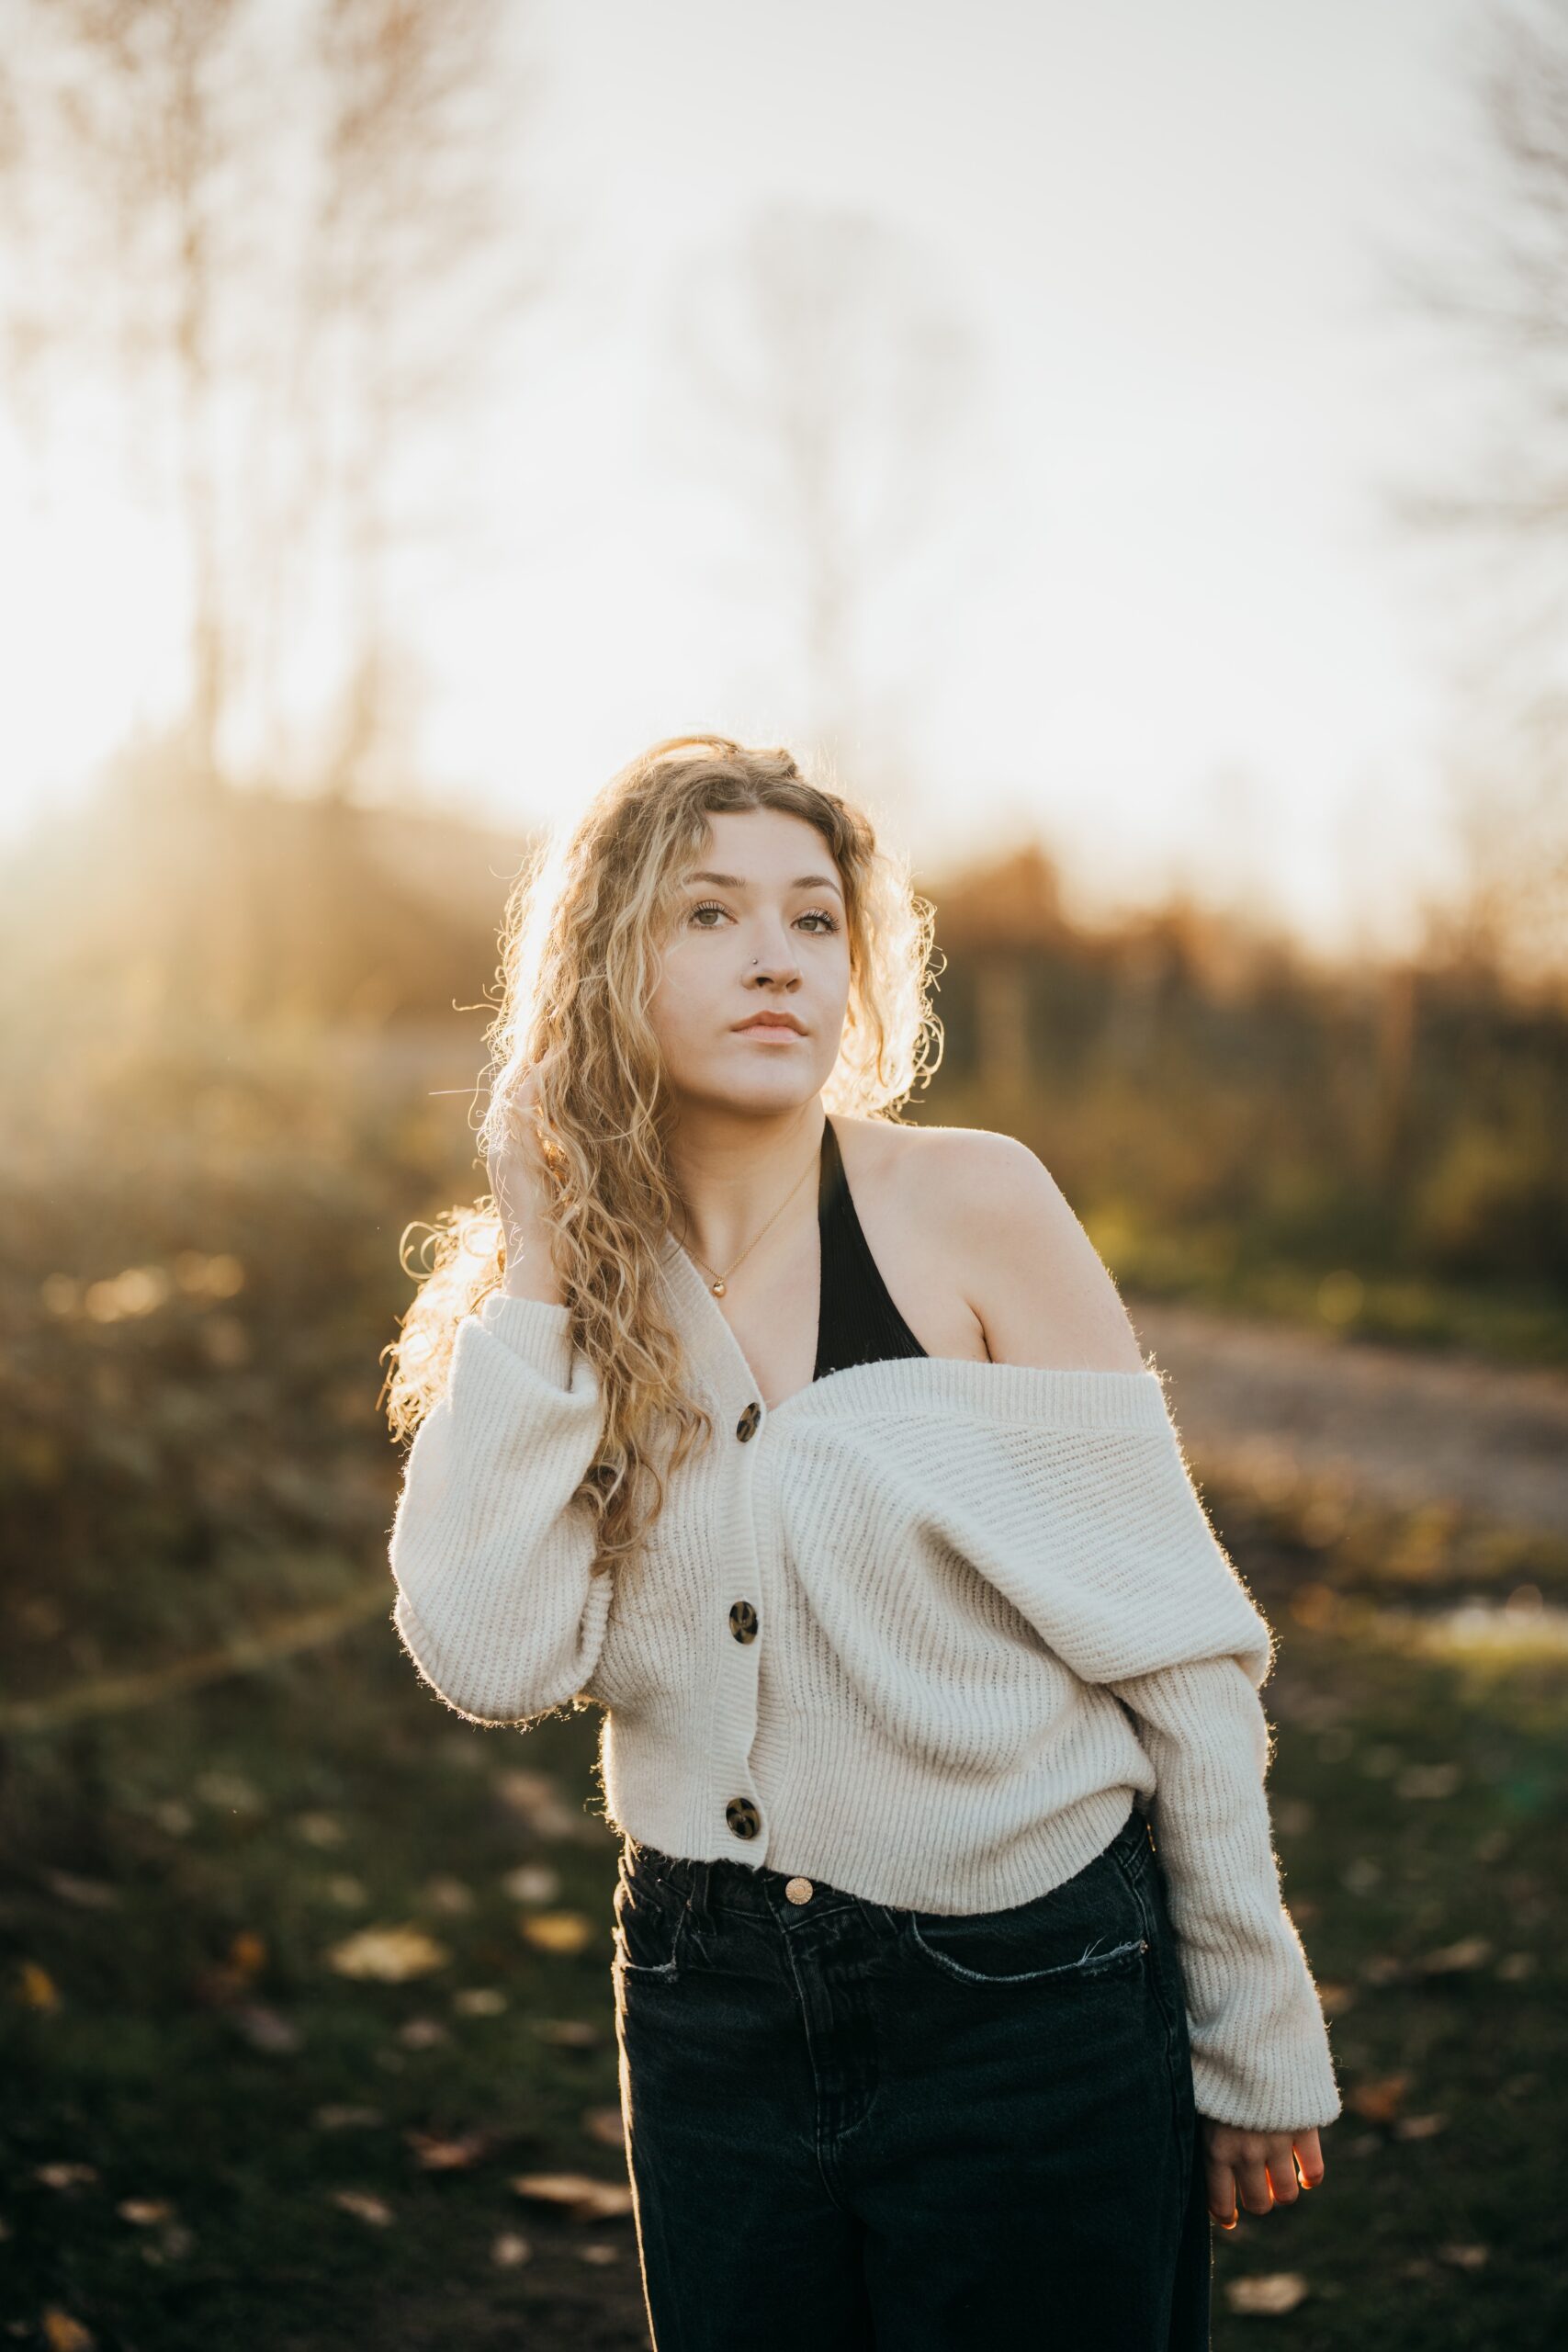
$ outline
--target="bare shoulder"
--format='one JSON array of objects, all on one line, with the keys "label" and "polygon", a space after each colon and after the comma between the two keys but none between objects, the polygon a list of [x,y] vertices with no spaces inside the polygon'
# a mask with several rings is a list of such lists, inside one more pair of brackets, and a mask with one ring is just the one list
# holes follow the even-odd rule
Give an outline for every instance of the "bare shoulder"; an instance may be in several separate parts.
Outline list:
[{"label": "bare shoulder", "polygon": [[919,1220],[932,1249],[951,1260],[982,1328],[992,1361],[1032,1366],[1137,1373],[1145,1369],[1142,1348],[1108,1269],[1051,1172],[1029,1145],[1001,1132],[954,1127],[907,1127],[868,1120],[879,1136],[881,1166],[908,1218]]}]

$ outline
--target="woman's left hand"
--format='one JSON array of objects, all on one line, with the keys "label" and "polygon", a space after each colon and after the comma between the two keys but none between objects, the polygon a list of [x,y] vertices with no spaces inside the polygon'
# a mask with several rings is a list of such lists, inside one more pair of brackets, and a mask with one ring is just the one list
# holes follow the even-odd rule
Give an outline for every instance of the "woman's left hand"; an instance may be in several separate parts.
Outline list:
[{"label": "woman's left hand", "polygon": [[1205,2171],[1208,2209],[1213,2218],[1227,2230],[1237,2226],[1237,2201],[1252,2213],[1267,2214],[1276,2203],[1294,2203],[1301,2188],[1319,2185],[1325,2172],[1316,2127],[1296,2132],[1262,2132],[1244,2130],[1198,2117]]}]

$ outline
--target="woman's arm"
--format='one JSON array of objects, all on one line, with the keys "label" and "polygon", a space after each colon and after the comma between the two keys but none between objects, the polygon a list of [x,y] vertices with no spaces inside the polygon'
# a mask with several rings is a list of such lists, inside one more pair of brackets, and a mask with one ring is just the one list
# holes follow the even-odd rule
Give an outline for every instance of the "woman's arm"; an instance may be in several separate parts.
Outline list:
[{"label": "woman's arm", "polygon": [[481,1723],[525,1723],[575,1697],[597,1664],[614,1582],[613,1575],[590,1576],[593,1525],[585,1511],[568,1506],[595,1456],[604,1421],[598,1377],[571,1342],[570,1310],[558,1299],[545,1228],[537,1216],[537,1176],[523,1153],[491,1173],[508,1223],[507,1284],[458,1323],[446,1389],[414,1433],[390,1535],[389,1560],[400,1590],[392,1619],[418,1671],[457,1713]]},{"label": "woman's arm", "polygon": [[1291,2132],[1329,2124],[1342,2110],[1319,1996],[1298,1932],[1283,1903],[1265,1787],[1269,1751],[1269,1727],[1251,1673],[1235,1656],[1224,1655],[1116,1679],[1106,1686],[1130,1708],[1157,1777],[1150,1815],[1181,1953],[1197,2110],[1212,2120],[1255,2132]]},{"label": "woman's arm", "polygon": [[[1325,2125],[1341,2111],[1321,2004],[1300,1938],[1282,1901],[1265,1785],[1271,1742],[1259,1692],[1272,1667],[1273,1637],[1213,1532],[1168,1411],[1163,1425],[1118,1439],[1092,1480],[1070,1446],[1045,1482],[1063,1507],[1060,1525],[1040,1526],[1041,1544],[1077,1569],[1041,1628],[1080,1678],[1111,1690],[1130,1712],[1158,1780],[1151,1817],[1183,1956],[1197,2109],[1213,2121],[1258,2132]],[[1075,1215],[1036,1155],[1009,1137],[974,1136],[963,1191],[983,1209],[961,1227],[977,1257],[970,1276],[994,1361],[1138,1372],[1144,1359],[1112,1280]]]}]

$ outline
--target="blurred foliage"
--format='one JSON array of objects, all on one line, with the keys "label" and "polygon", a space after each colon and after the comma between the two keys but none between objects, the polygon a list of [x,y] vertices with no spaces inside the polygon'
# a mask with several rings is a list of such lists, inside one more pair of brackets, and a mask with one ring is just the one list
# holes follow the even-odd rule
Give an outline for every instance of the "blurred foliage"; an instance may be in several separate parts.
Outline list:
[{"label": "blurred foliage", "polygon": [[[1050,856],[1028,844],[974,872],[919,877],[937,906],[944,1057],[933,1086],[908,1114],[1005,1127],[1039,1151],[1125,1282],[1425,1340],[1458,1337],[1528,1357],[1568,1354],[1568,997],[1556,988],[1525,995],[1474,945],[1449,945],[1398,965],[1319,965],[1291,941],[1179,899],[1097,928],[1065,909]],[[200,1010],[218,1091],[191,1121],[192,1051],[152,1080],[141,1133],[203,1151],[243,1125],[292,1151],[286,1069],[267,1075],[247,1046],[228,1075],[229,1035],[285,1026],[306,1059],[310,1030],[383,1041],[395,1070],[400,1039],[446,1031],[459,1065],[453,1085],[472,1080],[495,980],[497,923],[525,843],[429,813],[253,793],[216,797],[152,789],[143,777],[38,833],[0,881],[7,963],[0,978],[0,1034],[31,1034],[39,1004],[136,1025],[156,1062]],[[84,1118],[107,1079],[101,1067],[85,1074]]]},{"label": "blurred foliage", "polygon": [[[383,1569],[398,1464],[378,1409],[384,1349],[413,1287],[398,1257],[404,1228],[486,1187],[473,1137],[496,917],[516,856],[433,819],[254,797],[195,806],[122,794],[52,831],[10,870],[3,894],[9,953],[0,989],[0,1079],[16,1113],[0,1137],[1,1510],[13,1540],[0,1581],[5,1688],[12,1698],[199,1648],[364,1589]],[[1124,1285],[1404,1338],[1455,1338],[1541,1359],[1568,1354],[1568,1024],[1560,1010],[1510,1000],[1480,973],[1312,974],[1280,946],[1176,909],[1094,934],[1062,913],[1048,860],[1028,852],[937,893],[946,1059],[911,1115],[1006,1126],[1039,1149]]]},{"label": "blurred foliage", "polygon": [[1317,967],[1295,947],[1179,901],[1094,933],[1062,914],[1048,859],[1028,851],[938,891],[938,939],[949,957],[938,1004],[948,1032],[938,1115],[1003,1126],[1038,1150],[1126,1284],[1416,1340],[1455,1339],[1523,1357],[1562,1360],[1568,1348],[1568,1001],[1550,989],[1525,998],[1475,956],[1390,966]]},{"label": "blurred foliage", "polygon": [[0,1454],[0,1513],[9,1538],[0,1584],[5,1690],[13,1697],[65,1677],[127,1669],[276,1619],[299,1601],[331,1600],[385,1574],[385,1544],[399,1464],[378,1409],[384,1349],[413,1286],[398,1263],[403,1227],[464,1183],[483,1190],[483,1170],[465,1130],[466,1091],[440,1102],[420,1085],[420,1056],[356,1055],[354,1040],[296,1025],[245,1026],[188,1011],[144,1028],[109,1016],[9,1034],[0,1049],[6,1099],[27,1107],[0,1147],[5,1244],[0,1255],[0,1404],[8,1434]]}]

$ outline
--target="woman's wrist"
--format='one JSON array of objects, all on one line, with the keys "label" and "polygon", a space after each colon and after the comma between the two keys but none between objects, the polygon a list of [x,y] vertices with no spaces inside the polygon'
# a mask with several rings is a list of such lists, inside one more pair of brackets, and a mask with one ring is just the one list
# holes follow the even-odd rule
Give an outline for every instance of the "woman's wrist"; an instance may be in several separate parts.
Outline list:
[{"label": "woman's wrist", "polygon": [[555,1306],[566,1304],[547,1250],[540,1247],[515,1256],[509,1250],[502,1288],[505,1295]]}]

